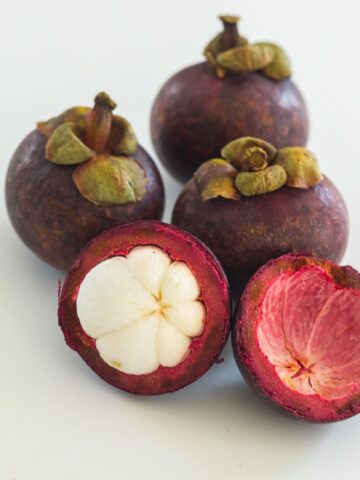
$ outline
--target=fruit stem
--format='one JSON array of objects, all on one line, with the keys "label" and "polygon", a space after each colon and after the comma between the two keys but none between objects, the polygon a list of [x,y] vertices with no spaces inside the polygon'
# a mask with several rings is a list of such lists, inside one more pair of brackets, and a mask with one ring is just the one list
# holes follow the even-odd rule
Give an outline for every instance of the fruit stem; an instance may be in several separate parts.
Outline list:
[{"label": "fruit stem", "polygon": [[97,153],[105,153],[110,135],[112,122],[112,110],[116,107],[116,103],[104,92],[100,92],[95,98],[95,105],[88,118],[86,126],[86,144]]},{"label": "fruit stem", "polygon": [[236,47],[241,46],[241,42],[238,30],[238,23],[241,18],[237,16],[223,15],[218,18],[222,21],[224,30],[221,37],[220,42],[221,51],[225,51]]},{"label": "fruit stem", "polygon": [[247,150],[244,156],[244,171],[260,171],[265,169],[268,165],[268,156],[265,150],[260,147],[253,146],[247,149]]}]

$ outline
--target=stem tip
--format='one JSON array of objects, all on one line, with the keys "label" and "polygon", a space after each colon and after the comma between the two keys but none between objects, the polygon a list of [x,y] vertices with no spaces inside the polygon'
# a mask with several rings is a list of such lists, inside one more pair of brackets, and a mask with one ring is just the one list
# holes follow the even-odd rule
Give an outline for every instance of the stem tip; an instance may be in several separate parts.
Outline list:
[{"label": "stem tip", "polygon": [[95,104],[102,104],[107,106],[112,110],[114,110],[115,109],[117,105],[106,92],[101,92],[97,94],[95,98]]},{"label": "stem tip", "polygon": [[218,17],[224,24],[236,24],[240,21],[241,17],[232,15],[221,15]]}]

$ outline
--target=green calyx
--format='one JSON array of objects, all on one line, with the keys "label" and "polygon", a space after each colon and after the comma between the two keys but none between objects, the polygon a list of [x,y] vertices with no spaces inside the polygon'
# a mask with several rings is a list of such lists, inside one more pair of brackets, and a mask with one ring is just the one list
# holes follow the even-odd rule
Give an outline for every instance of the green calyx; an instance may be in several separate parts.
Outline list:
[{"label": "green calyx", "polygon": [[223,159],[212,159],[202,164],[194,175],[195,180],[200,192],[201,197],[203,201],[218,197],[236,200],[240,197],[238,190],[235,187],[234,181],[238,171],[231,165]]},{"label": "green calyx", "polygon": [[79,135],[80,131],[76,124],[72,122],[65,122],[56,128],[46,144],[45,151],[45,158],[52,162],[61,165],[69,165],[82,163],[90,159],[95,153],[80,140]]},{"label": "green calyx", "polygon": [[291,64],[289,58],[281,47],[277,45],[272,43],[267,43],[261,42],[253,45],[262,48],[271,49],[273,55],[273,59],[268,65],[263,68],[262,73],[266,76],[275,80],[279,80],[290,77],[292,73]]},{"label": "green calyx", "polygon": [[271,48],[265,46],[253,45],[244,45],[246,46],[237,47],[224,51],[217,56],[217,60],[220,66],[226,71],[235,73],[250,72],[263,69],[264,68],[271,63],[274,58],[273,52]]},{"label": "green calyx", "polygon": [[237,24],[240,19],[239,17],[226,15],[219,17],[223,24],[223,31],[214,37],[205,48],[203,53],[209,64],[214,67],[219,78],[223,78],[228,73],[236,74],[257,71],[268,77],[276,80],[280,80],[291,76],[291,67],[289,59],[283,49],[277,45],[263,42],[251,44],[243,37],[238,33]]},{"label": "green calyx", "polygon": [[140,201],[144,196],[146,188],[146,178],[145,173],[135,160],[124,156],[117,156],[97,155],[89,161],[84,163],[74,170],[73,175],[74,182],[81,194],[88,200],[96,205],[123,204]]},{"label": "green calyx", "polygon": [[112,122],[112,127],[110,133],[109,142],[110,150],[115,154],[130,155],[136,151],[137,147],[137,140],[135,134],[131,125],[125,118],[114,114]]},{"label": "green calyx", "polygon": [[323,179],[319,166],[318,161],[314,154],[305,148],[297,147],[286,147],[279,150],[275,159],[275,164],[283,167],[287,174],[287,185],[296,188],[308,188],[317,184]]},{"label": "green calyx", "polygon": [[255,147],[251,147],[245,152],[243,160],[243,172],[251,172],[264,170],[268,165],[268,155],[265,149],[257,146],[253,146]]},{"label": "green calyx", "polygon": [[218,197],[234,200],[238,200],[243,195],[248,197],[260,195],[276,191],[284,186],[295,188],[310,188],[322,181],[322,177],[317,159],[313,153],[302,147],[288,147],[277,150],[273,145],[261,139],[253,137],[242,137],[231,142],[224,147],[221,152],[224,159],[212,159],[202,164],[194,174],[194,180],[203,201],[209,200]]},{"label": "green calyx", "polygon": [[287,176],[284,168],[278,165],[273,165],[263,170],[254,172],[239,172],[235,180],[236,188],[245,196],[254,196],[272,192],[277,190],[286,184]]},{"label": "green calyx", "polygon": [[67,110],[59,116],[37,124],[38,131],[48,138],[45,150],[45,157],[47,161],[60,165],[74,165],[79,164],[73,172],[73,180],[80,193],[88,200],[97,205],[123,204],[140,201],[145,196],[147,179],[144,171],[135,160],[130,157],[137,149],[137,139],[130,123],[125,118],[112,114],[117,105],[104,91],[95,96],[95,105],[92,109],[85,107],[75,107]]},{"label": "green calyx", "polygon": [[38,131],[48,138],[50,137],[57,127],[66,122],[70,122],[76,124],[80,131],[84,131],[86,124],[86,120],[88,116],[92,109],[88,107],[74,107],[67,110],[60,115],[49,120],[44,122],[38,122],[37,127]]},{"label": "green calyx", "polygon": [[248,162],[247,158],[251,156],[252,152],[257,151],[260,149],[265,152],[266,156],[265,160],[267,163],[271,163],[275,156],[277,151],[275,147],[269,143],[261,139],[249,136],[247,137],[242,137],[229,143],[221,150],[221,154],[224,158],[235,166],[239,170],[243,170]]}]

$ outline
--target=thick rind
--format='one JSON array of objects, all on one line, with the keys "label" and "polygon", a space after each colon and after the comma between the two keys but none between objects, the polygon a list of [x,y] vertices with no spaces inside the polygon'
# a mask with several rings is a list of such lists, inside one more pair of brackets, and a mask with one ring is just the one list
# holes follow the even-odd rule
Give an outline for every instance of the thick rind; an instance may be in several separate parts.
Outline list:
[{"label": "thick rind", "polygon": [[[106,231],[91,241],[75,262],[68,274],[61,292],[58,311],[60,324],[67,344],[78,353],[89,366],[103,379],[114,386],[132,393],[151,395],[173,392],[194,381],[205,373],[217,359],[227,339],[229,333],[231,314],[230,295],[227,280],[220,265],[215,257],[202,242],[178,228],[159,222],[145,221],[130,224]],[[85,333],[77,316],[76,301],[80,284],[88,272],[101,261],[116,255],[127,255],[132,248],[142,245],[152,245],[161,248],[168,253],[172,260],[185,261],[200,285],[201,293],[199,298],[206,307],[206,319],[203,333],[191,341],[190,352],[184,361],[172,368],[161,367],[153,373],[144,375],[129,375],[112,368],[102,360],[95,346],[94,340]]]},{"label": "thick rind", "polygon": [[360,274],[349,266],[341,267],[322,259],[300,255],[285,255],[277,259],[270,261],[256,272],[249,282],[240,300],[235,314],[232,335],[232,344],[235,358],[238,366],[248,384],[258,395],[283,412],[297,419],[320,423],[334,422],[346,419],[360,412],[360,393],[340,399],[328,400],[318,395],[302,395],[286,386],[280,379],[275,370],[275,366],[270,363],[261,350],[257,336],[257,328],[261,312],[261,305],[266,293],[274,278],[283,273],[291,274],[307,266],[318,266],[331,277],[335,284],[340,287],[351,288],[360,291]]},{"label": "thick rind", "polygon": [[104,230],[133,221],[150,219],[161,220],[164,206],[164,187],[156,166],[145,150],[139,146],[133,157],[145,171],[147,179],[146,193],[141,202],[131,202],[124,205],[114,205],[98,206],[91,203],[82,196],[73,182],[72,176],[75,166],[61,166],[52,164],[45,159],[45,147],[47,140],[39,131],[32,131],[22,142],[14,153],[8,169],[6,183],[6,202],[10,219],[19,236],[28,247],[41,258],[52,265],[64,270],[68,269],[87,242]]},{"label": "thick rind", "polygon": [[349,228],[347,209],[340,193],[331,181],[325,177],[322,182],[308,189],[296,189],[285,186],[274,192],[247,198],[243,196],[237,201],[218,198],[203,202],[201,198],[194,180],[190,180],[184,187],[175,204],[172,216],[172,223],[200,238],[216,255],[228,276],[231,287],[236,292],[243,288],[251,276],[267,261],[288,253],[303,253],[337,262],[341,261],[347,245]]},{"label": "thick rind", "polygon": [[277,81],[268,78],[256,71],[239,75],[226,75],[224,79],[219,79],[211,66],[206,63],[199,63],[182,70],[173,76],[163,85],[154,102],[151,114],[151,130],[152,140],[159,159],[173,176],[184,183],[202,163],[212,158],[218,157],[223,146],[237,138],[245,136],[259,137],[273,144],[278,148],[292,145],[301,146],[306,145],[308,133],[308,117],[305,102],[295,84],[289,79]]}]

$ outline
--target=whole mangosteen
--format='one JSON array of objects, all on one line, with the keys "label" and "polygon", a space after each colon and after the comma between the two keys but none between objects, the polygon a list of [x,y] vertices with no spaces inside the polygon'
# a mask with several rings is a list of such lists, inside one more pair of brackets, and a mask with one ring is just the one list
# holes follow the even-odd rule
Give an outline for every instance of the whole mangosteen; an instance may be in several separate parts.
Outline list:
[{"label": "whole mangosteen", "polygon": [[308,114],[303,98],[295,85],[291,80],[291,69],[288,57],[280,47],[271,43],[261,43],[249,44],[247,40],[238,34],[237,23],[240,17],[230,16],[221,16],[225,31],[218,34],[205,48],[204,53],[207,61],[193,65],[180,71],[168,80],[160,90],[153,105],[151,115],[151,133],[154,146],[160,160],[175,178],[181,181],[187,181],[199,165],[210,158],[215,157],[224,144],[242,136],[253,136],[263,138],[278,148],[297,145],[305,146],[308,134]]},{"label": "whole mangosteen", "polygon": [[228,275],[233,290],[242,289],[252,274],[267,261],[289,252],[304,253],[338,262],[342,259],[348,241],[348,213],[342,197],[332,182],[321,174],[316,156],[304,147],[287,147],[279,149],[261,139],[244,137],[231,142],[222,149],[222,158],[213,159],[202,164],[180,194],[173,211],[172,222],[195,235],[207,244],[219,259]]},{"label": "whole mangosteen", "polygon": [[30,249],[49,264],[62,269],[67,269],[88,241],[105,229],[133,221],[144,219],[161,219],[164,205],[164,189],[158,170],[149,155],[138,143],[132,127],[126,119],[111,112],[117,106],[105,92],[96,95],[94,108],[75,107],[46,122],[38,123],[37,128],[24,139],[15,152],[8,169],[6,183],[6,200],[8,212],[12,223],[19,236]]}]

